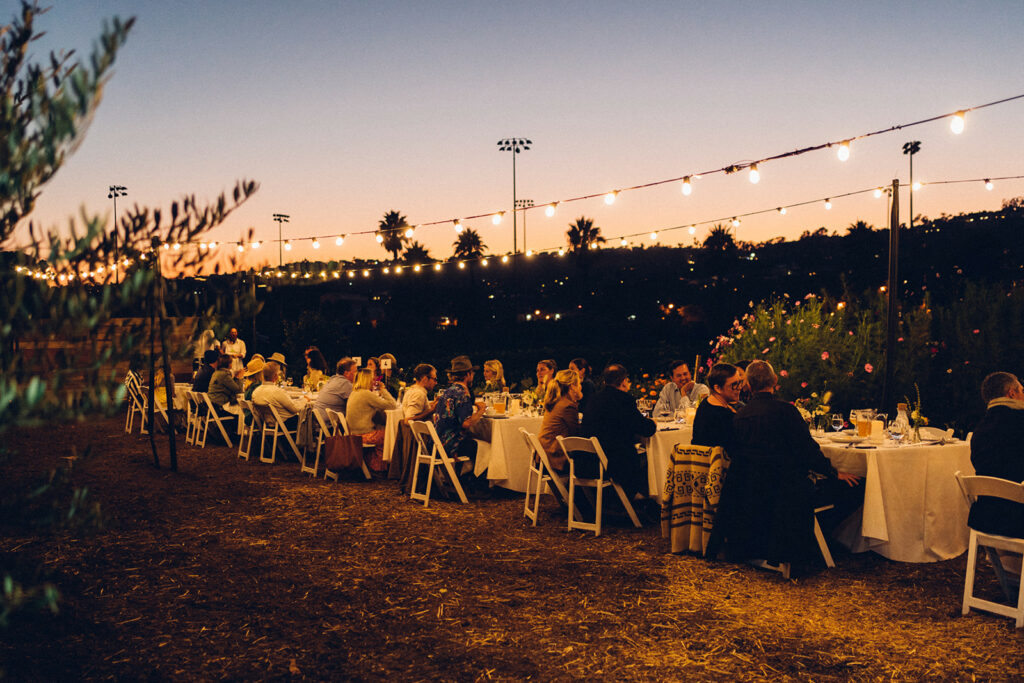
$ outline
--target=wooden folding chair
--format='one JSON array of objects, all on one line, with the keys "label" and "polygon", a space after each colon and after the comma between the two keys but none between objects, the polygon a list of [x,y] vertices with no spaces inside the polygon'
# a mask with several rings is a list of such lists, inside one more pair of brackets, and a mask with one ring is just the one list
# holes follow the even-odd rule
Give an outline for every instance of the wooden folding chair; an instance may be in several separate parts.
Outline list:
[{"label": "wooden folding chair", "polygon": [[[330,423],[333,428],[333,435],[339,434],[348,436],[349,432],[347,421],[345,417],[342,413],[329,409],[324,409]],[[365,459],[360,462],[361,469],[366,480],[371,480],[372,476],[366,464]],[[337,482],[339,478],[337,472],[327,469],[325,465],[325,480],[330,479]]]},{"label": "wooden folding chair", "polygon": [[[434,478],[434,470],[437,465],[442,464],[462,503],[468,503],[468,500],[455,469],[455,463],[461,464],[469,461],[468,457],[463,456],[452,458],[448,455],[432,423],[423,421],[410,421],[409,425],[417,443],[417,451],[410,494],[411,500],[424,500],[424,507],[428,507]],[[423,464],[428,465],[428,471],[425,492],[417,492],[417,484],[419,468]]]},{"label": "wooden folding chair", "polygon": [[[982,599],[973,594],[975,580],[978,546],[984,547],[1000,581],[1001,586],[1009,602],[1013,602],[1013,582],[997,551],[1002,550],[1024,555],[1024,538],[1013,537],[981,532],[971,528],[970,532],[962,609],[962,614],[967,615],[972,607],[1015,619],[1015,628],[1024,627],[1024,592],[1021,588],[1020,577],[1016,577],[1017,598],[1015,607]],[[980,495],[1024,504],[1024,484],[994,477],[980,476],[964,476],[957,470],[955,476],[963,494],[969,505],[973,505]]]},{"label": "wooden folding chair", "polygon": [[[538,522],[540,497],[547,487],[554,486],[561,501],[568,504],[569,496],[566,486],[569,478],[557,473],[551,464],[547,454],[536,435],[529,432],[523,428],[518,428],[533,455],[528,475],[524,505],[524,515],[532,520],[532,526],[536,526]],[[576,509],[575,515],[581,517],[580,513]],[[531,506],[531,494],[534,499]]]},{"label": "wooden folding chair", "polygon": [[[611,486],[616,493],[635,527],[640,528],[641,524],[631,503],[621,486],[609,478],[604,478],[607,467],[607,458],[597,438],[569,437],[558,436],[557,441],[568,459],[570,465],[569,488],[569,505],[570,511],[568,525],[570,530],[575,528],[594,531],[596,537],[601,533],[603,498],[604,489]],[[575,519],[575,491],[577,486],[595,488],[595,521],[590,523]],[[572,452],[586,452],[595,455],[598,460],[599,469],[597,478],[580,478],[576,476]]]},{"label": "wooden folding chair", "polygon": [[225,441],[226,445],[230,448],[234,445],[232,440],[228,432],[225,428],[224,424],[239,416],[226,416],[219,414],[207,392],[194,392],[205,408],[205,414],[203,422],[202,433],[201,437],[196,436],[194,443],[199,447],[205,447],[209,427],[211,422],[215,423]]},{"label": "wooden folding chair", "polygon": [[146,425],[148,418],[148,401],[147,396],[143,391],[139,377],[133,372],[129,370],[126,376],[125,382],[128,398],[128,410],[126,418],[126,426],[125,431],[130,434],[134,424],[134,417],[136,413],[140,415],[140,434],[148,434]]},{"label": "wooden folding chair", "polygon": [[[252,444],[257,422],[257,415],[251,401],[243,399],[239,399],[239,405],[241,409],[239,420],[240,433],[239,438],[238,457],[249,460],[251,454]],[[249,424],[245,424],[245,418],[246,410],[253,417]]]}]

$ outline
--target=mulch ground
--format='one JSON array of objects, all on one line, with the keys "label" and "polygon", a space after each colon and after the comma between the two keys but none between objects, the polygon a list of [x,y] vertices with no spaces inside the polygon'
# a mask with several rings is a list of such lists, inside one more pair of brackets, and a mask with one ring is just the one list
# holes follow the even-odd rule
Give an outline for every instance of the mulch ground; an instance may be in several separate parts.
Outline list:
[{"label": "mulch ground", "polygon": [[[129,679],[534,680],[570,679],[651,680],[1009,679],[1024,676],[1024,634],[1009,619],[985,614],[960,615],[965,558],[925,565],[893,563],[871,553],[839,556],[837,569],[811,572],[792,581],[751,567],[669,554],[656,526],[637,530],[612,516],[602,536],[567,530],[559,507],[548,499],[536,528],[522,515],[522,497],[505,495],[464,505],[436,500],[426,509],[401,495],[395,482],[312,480],[294,465],[246,462],[224,447],[182,448],[179,473],[153,469],[147,438],[123,433],[123,420],[113,419],[64,428],[22,430],[3,438],[17,456],[6,465],[0,491],[6,497],[35,483],[72,451],[93,444],[93,455],[75,462],[73,480],[101,504],[106,523],[92,532],[34,532],[0,519],[0,567],[27,583],[45,580],[58,584],[62,597],[59,615],[21,610],[0,633],[0,668],[10,680]],[[987,567],[981,581],[994,598],[999,589]]]}]

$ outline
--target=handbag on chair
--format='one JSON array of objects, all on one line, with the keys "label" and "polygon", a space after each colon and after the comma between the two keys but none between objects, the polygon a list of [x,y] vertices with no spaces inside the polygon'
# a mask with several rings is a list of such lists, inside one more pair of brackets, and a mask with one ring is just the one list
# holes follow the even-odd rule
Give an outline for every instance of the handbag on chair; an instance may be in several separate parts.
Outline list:
[{"label": "handbag on chair", "polygon": [[327,469],[334,471],[353,469],[357,470],[361,468],[363,460],[363,454],[362,437],[338,434],[329,437],[325,440],[326,464]]}]

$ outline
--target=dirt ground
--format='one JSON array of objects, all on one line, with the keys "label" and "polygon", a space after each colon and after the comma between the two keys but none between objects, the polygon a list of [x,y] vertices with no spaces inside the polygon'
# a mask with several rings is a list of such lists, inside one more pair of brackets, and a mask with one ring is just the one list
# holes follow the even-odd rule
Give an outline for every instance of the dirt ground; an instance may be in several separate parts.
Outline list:
[{"label": "dirt ground", "polygon": [[[123,434],[123,420],[112,419],[64,428],[22,430],[3,438],[16,457],[5,465],[0,490],[5,499],[36,482],[74,449],[93,444],[93,455],[76,461],[72,478],[103,506],[104,527],[86,532],[36,532],[10,519],[0,521],[0,567],[25,583],[53,581],[63,595],[59,614],[20,611],[0,633],[0,668],[9,680],[133,679],[522,680],[666,680],[1009,679],[1024,676],[1024,631],[1005,618],[984,614],[960,615],[965,558],[927,565],[893,563],[873,554],[837,555],[838,567],[791,580],[751,567],[670,554],[655,525],[639,530],[612,516],[603,535],[567,531],[559,506],[548,500],[537,528],[523,516],[521,495],[503,495],[465,505],[435,500],[427,510],[401,495],[395,482],[312,480],[294,465],[246,462],[225,447],[181,448],[180,473],[153,469],[147,437]],[[984,589],[998,596],[992,572],[982,570]]]}]

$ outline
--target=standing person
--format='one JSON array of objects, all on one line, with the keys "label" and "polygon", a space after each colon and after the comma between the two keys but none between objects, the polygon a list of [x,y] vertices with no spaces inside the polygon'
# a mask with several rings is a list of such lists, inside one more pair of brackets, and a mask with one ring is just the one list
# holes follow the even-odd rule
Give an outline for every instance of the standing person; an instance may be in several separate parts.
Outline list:
[{"label": "standing person", "polygon": [[323,355],[315,345],[307,348],[304,354],[307,366],[307,372],[303,379],[303,386],[311,390],[316,391],[323,380],[328,370],[326,361]]},{"label": "standing person", "polygon": [[545,412],[538,438],[547,455],[552,466],[558,471],[564,473],[568,471],[567,459],[557,441],[558,436],[567,437],[578,436],[580,429],[578,404],[582,397],[582,391],[579,376],[573,369],[558,371],[552,381],[548,383],[548,390],[544,404]]},{"label": "standing person", "polygon": [[230,328],[227,339],[222,342],[220,350],[223,355],[228,356],[231,360],[230,370],[235,373],[244,368],[244,359],[247,354],[245,342],[238,337],[238,332],[236,328]]},{"label": "standing person", "polygon": [[547,388],[547,384],[554,376],[557,371],[557,363],[551,359],[546,359],[539,362],[536,367],[536,371],[537,385],[534,391],[536,398],[538,402],[543,402],[546,395]]},{"label": "standing person", "polygon": [[367,463],[371,470],[378,473],[384,471],[383,448],[385,429],[384,420],[374,419],[378,413],[396,408],[397,404],[384,385],[375,380],[370,368],[364,368],[357,373],[352,392],[347,402],[346,417],[350,434],[356,436],[362,436],[363,444],[375,446],[374,454]]},{"label": "standing person", "polygon": [[569,364],[569,369],[575,371],[579,376],[581,385],[582,397],[579,401],[579,411],[585,413],[589,401],[596,392],[596,386],[591,378],[592,370],[588,362],[582,357],[572,359]]},{"label": "standing person", "polygon": [[453,458],[463,456],[469,458],[471,464],[476,462],[477,444],[471,432],[483,416],[486,407],[484,401],[474,402],[471,386],[477,366],[473,366],[468,356],[463,355],[452,359],[448,374],[452,383],[438,399],[436,410],[436,429],[448,455]]},{"label": "standing person", "polygon": [[431,364],[418,364],[413,372],[415,381],[413,385],[407,388],[402,401],[403,414],[406,421],[419,421],[431,416],[435,411],[437,404],[436,400],[431,401],[428,397],[428,392],[433,390],[437,384],[437,370]]},{"label": "standing person", "polygon": [[[995,477],[1016,482],[1024,481],[1024,388],[1016,376],[1007,372],[996,372],[988,375],[982,382],[981,395],[987,406],[986,413],[975,429],[970,443],[972,463],[977,475]],[[988,497],[980,497],[971,507],[968,524],[972,528],[987,533],[1024,538],[1024,505],[1010,501]]]},{"label": "standing person", "polygon": [[497,359],[485,361],[483,365],[483,375],[485,382],[484,393],[500,393],[505,391],[507,387],[504,376],[502,363]]},{"label": "standing person", "polygon": [[728,363],[718,363],[713,366],[707,377],[711,392],[707,399],[701,402],[697,409],[693,424],[692,444],[704,446],[719,446],[725,449],[727,455],[732,451],[733,421],[738,409],[740,393],[745,383],[745,376],[742,370]]},{"label": "standing person", "polygon": [[196,373],[192,386],[192,391],[197,392],[204,393],[208,392],[211,379],[215,371],[215,366],[221,354],[216,350],[211,349],[205,352],[203,358],[203,364]]},{"label": "standing person", "polygon": [[338,361],[335,374],[331,377],[321,389],[315,402],[316,407],[333,410],[346,415],[347,403],[353,389],[353,385],[358,369],[356,362],[348,356]]},{"label": "standing person", "polygon": [[641,437],[651,437],[656,431],[656,423],[640,413],[632,396],[628,393],[631,383],[626,369],[622,364],[612,363],[603,372],[604,388],[596,393],[584,414],[582,426],[582,434],[588,437],[597,436],[608,459],[608,472],[612,479],[623,488],[628,498],[632,499],[637,493],[648,493],[647,458],[638,453],[636,446]]},{"label": "standing person", "polygon": [[663,388],[655,405],[653,412],[653,416],[673,415],[677,409],[684,409],[696,406],[702,396],[707,396],[711,391],[706,385],[694,382],[689,365],[685,361],[675,360],[669,363],[670,380]]}]

